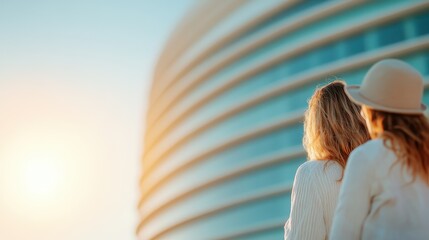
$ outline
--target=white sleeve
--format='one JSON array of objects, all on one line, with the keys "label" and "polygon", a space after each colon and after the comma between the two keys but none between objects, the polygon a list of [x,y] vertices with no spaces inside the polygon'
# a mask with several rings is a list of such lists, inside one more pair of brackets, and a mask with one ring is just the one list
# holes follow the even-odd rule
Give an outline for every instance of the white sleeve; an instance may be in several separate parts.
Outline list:
[{"label": "white sleeve", "polygon": [[351,240],[357,240],[361,239],[363,224],[369,212],[371,199],[371,184],[374,180],[374,171],[370,165],[368,159],[365,155],[365,146],[355,149],[350,155],[347,164],[341,188],[337,207],[335,212],[331,230],[330,239],[333,240],[342,240],[346,239]]},{"label": "white sleeve", "polygon": [[309,167],[312,167],[305,164],[300,167],[296,173],[292,191],[291,202],[291,209],[290,216],[285,225],[285,231],[284,240],[317,240],[319,239],[324,240],[326,237],[326,230],[323,214],[323,209],[318,189],[315,186],[316,177]]}]

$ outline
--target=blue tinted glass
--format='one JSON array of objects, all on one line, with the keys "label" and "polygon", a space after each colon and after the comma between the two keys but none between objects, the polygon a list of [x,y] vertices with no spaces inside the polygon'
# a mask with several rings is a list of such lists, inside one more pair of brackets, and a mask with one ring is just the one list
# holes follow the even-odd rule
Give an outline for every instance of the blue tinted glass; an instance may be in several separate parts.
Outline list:
[{"label": "blue tinted glass", "polygon": [[334,43],[322,47],[315,51],[313,52],[317,53],[317,64],[324,64],[335,61],[336,60],[340,58],[340,50],[339,45],[338,43]]},{"label": "blue tinted glass", "polygon": [[424,61],[425,69],[423,70],[425,75],[429,75],[429,55],[427,52],[424,56]]},{"label": "blue tinted glass", "polygon": [[[273,120],[286,117],[288,113],[303,109],[307,106],[307,100],[313,93],[315,88],[321,81],[315,81],[313,83],[303,86],[298,89],[270,98],[241,112],[218,125],[207,130],[182,148],[186,148],[193,149],[202,142],[211,145],[220,140],[224,139],[232,133],[237,134],[245,132],[268,123]],[[226,105],[242,100],[244,98],[250,97],[260,91],[264,84],[269,84],[263,82],[264,78],[256,80],[260,82],[246,89],[247,83],[242,83],[238,89],[234,88],[215,99],[204,107],[195,112],[182,123],[181,128],[185,128],[190,130],[198,124],[205,120],[216,116],[219,112],[224,110]],[[176,157],[190,151],[184,150],[180,150],[174,154]],[[329,76],[325,76],[319,80],[326,80]],[[290,78],[287,77],[282,79],[287,82]],[[237,99],[239,95],[241,99]],[[246,122],[246,124],[241,123]]]},{"label": "blue tinted glass", "polygon": [[352,72],[339,73],[338,76],[341,79],[345,81],[346,81],[347,84],[352,85],[360,85],[363,79],[369,68],[369,66]]},{"label": "blue tinted glass", "polygon": [[[191,122],[195,122],[203,116],[209,116],[220,110],[217,107],[226,107],[232,102],[236,102],[238,96],[248,96],[264,87],[276,82],[292,80],[292,76],[303,72],[314,67],[340,59],[342,53],[340,48],[341,44],[346,44],[342,47],[345,55],[347,56],[355,54],[359,52],[365,51],[364,38],[362,34],[345,39],[342,43],[339,41],[302,54],[282,62],[246,80],[231,88],[216,99],[207,104],[206,108],[197,113],[193,114]],[[251,59],[257,56],[259,52],[263,52],[272,47],[276,41],[260,49],[255,52],[240,59],[222,70],[198,87],[200,88],[189,95],[188,100],[194,100],[205,93],[209,89],[213,88],[213,84],[218,84],[218,81],[224,81],[226,77],[226,73],[243,66]],[[217,105],[216,108],[212,106]]]},{"label": "blue tinted glass", "polygon": [[418,36],[428,34],[429,32],[429,12],[425,12],[423,13],[418,15],[414,17],[414,23],[416,27],[416,32]]},{"label": "blue tinted glass", "polygon": [[[285,221],[289,213],[290,199],[290,193],[277,195],[250,202],[237,206],[207,217],[180,227],[175,230],[170,232],[159,239],[191,239],[195,236],[203,236],[208,239],[217,238],[222,236],[231,234],[239,230],[250,229],[264,224],[265,223],[275,221],[281,222]],[[213,231],[213,229],[222,229],[222,231]]]},{"label": "blue tinted glass", "polygon": [[381,27],[376,31],[378,36],[379,46],[384,46],[399,42],[405,39],[405,31],[404,24],[401,20],[401,22],[398,22],[384,26]]},{"label": "blue tinted glass", "polygon": [[[245,71],[250,64],[260,61],[265,57],[278,53],[274,50],[278,49],[284,51],[285,42],[289,41],[291,37],[294,39],[299,39],[307,34],[306,30],[298,29],[279,37],[271,42],[248,53],[230,64],[207,79],[199,85],[196,85],[197,88],[189,93],[181,102],[181,104],[186,105],[196,101],[213,88],[220,86],[235,76],[240,74],[240,72]],[[318,67],[320,64],[316,58],[319,51],[323,59],[319,60],[325,63],[339,59],[343,54],[340,50],[339,46],[341,46],[340,42],[336,42],[329,46],[322,46],[318,49],[311,49],[310,51],[297,56],[293,56],[288,60],[284,61],[284,68],[280,67],[277,70],[272,68],[264,70],[268,72],[264,77],[265,80],[261,80],[263,86],[281,79],[291,79],[289,76],[300,73],[314,67]],[[351,40],[352,44],[348,54],[353,54],[364,50],[362,36]],[[328,18],[321,22],[322,27],[333,21],[333,18]],[[284,76],[279,78],[279,73],[284,74]],[[396,41],[393,37],[391,41]],[[246,84],[246,82],[238,84]],[[346,13],[341,13],[346,16]]]},{"label": "blue tinted glass", "polygon": [[365,44],[364,34],[360,34],[345,39],[343,42],[345,46],[345,57],[350,56],[366,51]]},{"label": "blue tinted glass", "polygon": [[292,147],[301,145],[302,139],[302,124],[300,123],[282,129],[278,129],[273,132],[248,141],[234,147],[211,158],[206,159],[199,167],[205,168],[203,170],[214,169],[212,170],[222,169],[226,166],[232,167],[236,166],[240,166],[243,164],[249,164],[249,161],[255,160],[259,157]]},{"label": "blue tinted glass", "polygon": [[308,54],[304,54],[291,59],[291,60],[286,63],[288,67],[289,71],[289,73],[292,75],[301,72],[310,68],[312,64],[312,55]]},{"label": "blue tinted glass", "polygon": [[[257,194],[266,190],[279,187],[283,187],[287,188],[292,186],[296,169],[306,160],[303,158],[296,158],[298,159],[289,160],[281,162],[240,175],[231,179],[197,192],[193,192],[193,195],[183,198],[179,201],[175,201],[175,204],[165,209],[160,213],[155,218],[151,220],[151,225],[168,225],[175,221],[174,219],[183,219],[195,212],[203,211],[216,205],[221,205],[232,201],[232,200],[253,194]],[[200,181],[194,181],[201,178],[192,173],[201,169],[193,168],[188,174],[193,174],[192,183],[188,182],[188,186],[200,183]],[[222,175],[224,173],[229,172],[232,167],[225,165],[222,169],[214,170],[218,172],[216,176]],[[177,187],[178,179],[168,188],[172,191],[175,191]],[[206,175],[212,172],[206,170]],[[229,160],[233,162],[234,159]],[[206,180],[208,178],[204,176]]]},{"label": "blue tinted glass", "polygon": [[274,15],[258,25],[252,28],[248,31],[227,45],[228,46],[235,43],[240,41],[256,33],[261,31],[263,29],[267,29],[271,27],[273,25],[287,18],[305,10],[308,9],[313,6],[321,3],[327,0],[306,0],[298,3],[291,7],[287,8],[284,10]]},{"label": "blue tinted glass", "polygon": [[429,89],[427,88],[426,87],[423,97],[423,101],[428,107],[429,105]]},{"label": "blue tinted glass", "polygon": [[275,239],[283,239],[284,235],[284,228],[282,227],[276,227],[278,228],[269,229],[264,231],[252,232],[251,234],[247,235],[242,235],[238,237],[234,238],[234,240],[263,240],[268,239],[266,240]]},{"label": "blue tinted glass", "polygon": [[[303,133],[302,123],[298,123],[293,125],[264,134],[237,145],[213,156],[208,156],[202,161],[183,171],[178,172],[173,176],[169,180],[165,185],[157,189],[156,195],[173,194],[168,190],[170,184],[179,191],[188,184],[194,181],[194,179],[206,179],[217,176],[222,173],[225,169],[232,169],[259,161],[261,157],[276,153],[276,152],[286,150],[292,147],[300,146],[302,141]],[[236,136],[234,129],[230,129],[231,134],[226,131],[221,131],[221,136],[214,139],[211,137],[198,137],[193,139],[166,159],[167,162],[182,162],[194,157],[196,152],[201,152],[194,149],[199,148],[204,149],[215,146],[214,142],[221,143],[232,136]],[[246,121],[238,121],[242,125],[248,125],[252,127],[252,123],[246,124],[242,123]],[[206,136],[211,134],[204,133]]]}]

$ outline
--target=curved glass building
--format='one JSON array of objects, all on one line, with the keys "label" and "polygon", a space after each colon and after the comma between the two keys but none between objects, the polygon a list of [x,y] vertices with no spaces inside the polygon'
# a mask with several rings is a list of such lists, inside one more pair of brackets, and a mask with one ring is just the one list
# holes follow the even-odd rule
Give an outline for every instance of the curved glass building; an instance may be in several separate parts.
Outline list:
[{"label": "curved glass building", "polygon": [[[312,0],[298,1],[272,0],[233,0],[213,1],[198,3],[177,26],[160,57],[154,76],[148,113],[139,208],[141,218],[137,231],[139,239],[180,240],[233,239],[282,239],[283,225],[289,215],[291,189],[296,169],[307,158],[302,146],[302,122],[308,99],[317,85],[339,78],[353,84],[360,83],[368,68],[376,61],[386,58],[404,59],[421,71],[427,80],[429,76],[429,1],[363,1],[359,0],[347,1]],[[425,101],[429,104],[429,89],[425,94]]]}]

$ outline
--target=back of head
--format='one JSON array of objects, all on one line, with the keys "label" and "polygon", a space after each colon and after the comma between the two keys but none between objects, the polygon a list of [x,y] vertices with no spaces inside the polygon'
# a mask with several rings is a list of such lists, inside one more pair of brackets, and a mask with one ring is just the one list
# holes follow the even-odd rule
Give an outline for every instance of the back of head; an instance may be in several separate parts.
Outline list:
[{"label": "back of head", "polygon": [[424,90],[424,79],[417,69],[408,63],[398,59],[384,59],[374,64],[366,74],[361,86],[350,86],[346,87],[346,92],[352,101],[363,106],[362,111],[365,117],[368,128],[372,138],[382,138],[386,147],[391,148],[395,153],[400,161],[411,171],[414,178],[420,177],[429,184],[429,122],[423,114],[426,109],[425,104],[421,102]]},{"label": "back of head", "polygon": [[369,135],[365,125],[365,121],[360,114],[360,107],[349,99],[344,90],[345,83],[341,81],[335,81],[315,90],[314,94],[309,101],[309,107],[305,114],[304,129],[304,135],[303,144],[308,154],[309,159],[316,160],[332,160],[337,161],[344,169],[348,157],[352,150],[365,142],[369,139]]},{"label": "back of head", "polygon": [[420,177],[429,184],[429,124],[428,120],[424,114],[411,114],[393,113],[376,110],[363,106],[363,111],[367,119],[371,138],[383,138],[385,146],[393,150],[402,164],[408,167],[414,178],[418,176]]}]

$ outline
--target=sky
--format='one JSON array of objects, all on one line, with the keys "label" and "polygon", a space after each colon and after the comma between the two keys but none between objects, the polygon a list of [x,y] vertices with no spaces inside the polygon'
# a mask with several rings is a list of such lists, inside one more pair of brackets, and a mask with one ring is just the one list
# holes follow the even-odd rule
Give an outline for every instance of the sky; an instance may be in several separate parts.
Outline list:
[{"label": "sky", "polygon": [[99,240],[135,239],[135,230],[137,223],[138,181],[140,174],[140,159],[143,149],[144,117],[147,107],[146,100],[154,67],[158,56],[170,32],[188,9],[194,4],[194,0],[37,0],[0,0],[0,239],[11,240]]}]

